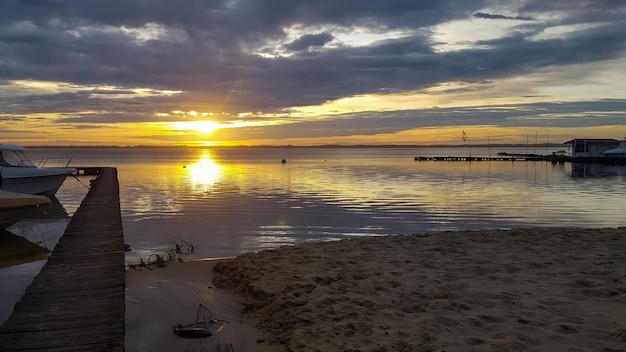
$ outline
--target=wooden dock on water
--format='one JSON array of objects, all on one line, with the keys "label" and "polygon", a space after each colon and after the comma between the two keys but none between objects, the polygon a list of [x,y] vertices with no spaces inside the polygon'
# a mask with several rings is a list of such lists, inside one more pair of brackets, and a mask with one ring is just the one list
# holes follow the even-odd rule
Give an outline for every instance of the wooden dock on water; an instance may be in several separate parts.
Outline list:
[{"label": "wooden dock on water", "polygon": [[82,167],[78,166],[80,167],[74,167],[77,171],[76,176],[80,176],[97,175],[99,174],[101,169],[104,169],[101,167]]},{"label": "wooden dock on water", "polygon": [[414,161],[449,161],[447,162],[460,161],[468,162],[479,161],[508,161],[512,162],[519,161],[547,161],[553,164],[563,164],[566,162],[584,164],[617,165],[626,165],[626,158],[594,157],[581,157],[561,156],[527,155],[505,154],[504,155],[492,156],[418,156],[414,157]]},{"label": "wooden dock on water", "polygon": [[40,273],[28,288],[20,301],[16,304],[10,317],[0,328],[0,351],[124,351],[125,315],[125,256],[119,197],[119,187],[116,168],[101,168],[96,179]]},{"label": "wooden dock on water", "polygon": [[490,156],[419,156],[414,158],[415,161],[552,161],[561,162],[570,161],[570,158],[564,157],[555,158],[550,156],[532,155],[524,155],[504,154],[506,155]]}]

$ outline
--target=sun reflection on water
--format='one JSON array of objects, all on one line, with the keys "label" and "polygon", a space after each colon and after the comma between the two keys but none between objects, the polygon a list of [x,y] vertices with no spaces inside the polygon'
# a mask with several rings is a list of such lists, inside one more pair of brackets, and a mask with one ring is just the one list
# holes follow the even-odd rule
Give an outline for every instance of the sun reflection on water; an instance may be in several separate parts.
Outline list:
[{"label": "sun reflection on water", "polygon": [[222,167],[217,163],[213,159],[211,155],[208,151],[205,151],[195,163],[187,167],[193,189],[198,189],[204,192],[210,191],[222,176]]}]

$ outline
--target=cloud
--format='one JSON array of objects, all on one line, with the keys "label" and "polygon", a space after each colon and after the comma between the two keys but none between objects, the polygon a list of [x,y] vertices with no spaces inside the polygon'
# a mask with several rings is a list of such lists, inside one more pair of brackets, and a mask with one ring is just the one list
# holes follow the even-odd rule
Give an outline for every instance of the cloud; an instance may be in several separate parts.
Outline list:
[{"label": "cloud", "polygon": [[299,121],[297,123],[258,127],[237,132],[237,138],[258,138],[259,133],[276,138],[319,138],[330,135],[334,137],[347,136],[372,136],[380,134],[393,134],[415,129],[434,129],[451,128],[457,126],[489,126],[493,128],[551,129],[564,128],[621,125],[626,116],[622,110],[626,105],[626,100],[614,100],[584,101],[573,103],[533,103],[510,105],[495,105],[476,107],[454,108],[438,108],[384,111],[367,111],[337,115],[323,120]]},{"label": "cloud", "polygon": [[312,47],[322,47],[333,40],[335,38],[329,33],[324,32],[324,33],[315,34],[311,34],[305,35],[292,42],[285,45],[285,48],[292,51],[299,51],[306,50]]},{"label": "cloud", "polygon": [[493,19],[515,20],[520,21],[534,21],[535,19],[536,18],[524,16],[508,16],[497,14],[492,14],[480,12],[473,14],[474,18]]},{"label": "cloud", "polygon": [[22,116],[4,115],[0,115],[0,121],[5,122],[20,122],[26,119],[26,117]]},{"label": "cloud", "polygon": [[[223,113],[223,120],[246,113],[258,119],[265,114],[288,113],[298,107],[319,105],[347,98],[372,94],[410,94],[456,82],[499,82],[578,65],[589,67],[624,58],[626,49],[626,2],[610,0],[528,0],[468,1],[464,0],[392,1],[356,0],[334,1],[221,0],[157,1],[148,3],[138,0],[82,1],[59,0],[52,2],[30,1],[0,1],[0,101],[7,114],[59,113],[59,121],[76,123],[139,122],[155,120],[155,113],[176,110],[199,110]],[[483,123],[484,116],[465,111],[421,110],[414,112],[426,116],[417,120],[406,117],[412,111],[374,112],[363,106],[362,111],[336,121],[333,128],[347,132],[357,130],[388,131],[415,126],[432,126],[464,122]],[[438,25],[473,22],[491,35],[464,41],[461,48],[440,51],[436,38]],[[39,88],[26,92],[11,81],[59,82],[68,85],[67,92]],[[560,84],[576,86],[591,71],[587,73],[577,71]],[[537,96],[530,85],[520,96]],[[505,119],[505,115],[489,114],[494,120]],[[350,123],[358,120],[361,127],[350,127]],[[165,91],[176,91],[180,94],[166,95]],[[558,104],[544,107],[558,109]],[[142,89],[153,93],[139,94]]]},{"label": "cloud", "polygon": [[[378,92],[382,89],[415,90],[451,80],[483,80],[506,75],[524,74],[530,68],[553,65],[611,59],[621,54],[625,40],[620,29],[622,24],[604,23],[597,31],[585,30],[578,35],[555,41],[534,42],[519,32],[496,40],[477,42],[483,48],[451,53],[434,53],[428,31],[422,30],[429,26],[464,17],[469,10],[482,8],[481,2],[449,1],[340,2],[332,1],[293,1],[276,8],[271,1],[208,2],[192,1],[176,6],[169,2],[158,2],[149,8],[143,8],[140,1],[97,2],[87,5],[70,1],[59,1],[54,8],[39,2],[25,4],[10,2],[0,5],[14,16],[2,16],[0,39],[4,59],[0,61],[0,77],[7,79],[35,79],[67,82],[86,85],[106,84],[121,87],[149,87],[201,92],[205,95],[216,97],[214,103],[219,103],[225,94],[244,111],[286,108],[292,105],[307,105],[359,94]],[[273,58],[263,58],[254,54],[254,49],[269,41],[287,39],[285,28],[297,24],[301,26],[352,26],[367,25],[379,29],[404,28],[411,34],[374,43],[366,47],[338,47],[313,55]],[[283,45],[290,50],[297,51],[328,45],[335,37],[329,30],[305,35]],[[139,42],[139,32],[148,30],[148,24],[161,29],[157,34],[143,33],[148,39]],[[484,17],[501,17],[483,12],[473,12]],[[119,26],[126,26],[134,30],[121,30]],[[476,67],[491,68],[477,72]]]}]

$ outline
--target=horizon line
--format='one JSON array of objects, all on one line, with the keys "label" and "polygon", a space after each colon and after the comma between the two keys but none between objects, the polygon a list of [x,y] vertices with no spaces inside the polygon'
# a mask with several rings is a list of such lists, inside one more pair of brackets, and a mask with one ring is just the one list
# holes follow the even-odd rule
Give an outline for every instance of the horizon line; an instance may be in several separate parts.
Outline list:
[{"label": "horizon line", "polygon": [[467,144],[330,144],[308,145],[291,145],[293,144],[277,145],[266,144],[260,145],[208,145],[204,146],[200,145],[128,145],[124,146],[116,145],[24,145],[25,148],[44,149],[52,149],[56,148],[67,149],[71,148],[102,149],[110,148],[111,149],[122,149],[126,148],[131,149],[184,148],[280,148],[425,148],[442,147],[451,148],[474,147],[521,147],[532,146],[555,147],[568,145],[565,143],[544,143],[519,143],[475,144],[471,145]]}]

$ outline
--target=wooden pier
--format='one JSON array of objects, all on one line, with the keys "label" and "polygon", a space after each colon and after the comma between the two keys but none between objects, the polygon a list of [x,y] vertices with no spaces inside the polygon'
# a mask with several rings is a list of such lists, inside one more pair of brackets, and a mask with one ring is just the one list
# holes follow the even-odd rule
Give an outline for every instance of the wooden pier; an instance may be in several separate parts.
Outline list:
[{"label": "wooden pier", "polygon": [[506,155],[490,156],[418,156],[414,157],[414,161],[464,161],[468,162],[477,161],[509,161],[513,162],[518,161],[548,161],[554,164],[562,164],[566,162],[585,164],[618,165],[626,165],[626,158],[594,157],[580,157],[560,156],[526,155],[504,154]]},{"label": "wooden pier", "polygon": [[421,156],[413,158],[416,161],[550,161],[555,160],[564,162],[568,158],[552,158],[547,156],[533,155],[509,155],[489,156],[439,156],[425,157]]},{"label": "wooden pier", "polygon": [[0,351],[124,351],[125,315],[125,262],[124,245],[119,198],[119,187],[116,168],[100,168],[99,174],[40,273],[28,288],[20,301],[16,304],[10,317],[0,328]]},{"label": "wooden pier", "polygon": [[101,167],[74,167],[77,171],[76,176],[80,176],[97,175],[99,174],[101,169],[104,169]]}]

